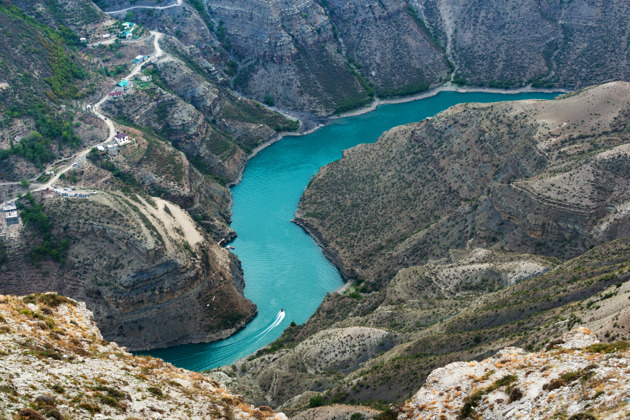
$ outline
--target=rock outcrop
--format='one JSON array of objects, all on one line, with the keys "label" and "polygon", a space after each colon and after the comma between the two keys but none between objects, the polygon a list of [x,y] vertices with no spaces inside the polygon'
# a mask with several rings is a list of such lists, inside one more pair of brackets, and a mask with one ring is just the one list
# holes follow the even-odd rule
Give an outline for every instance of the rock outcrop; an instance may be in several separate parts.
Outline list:
[{"label": "rock outcrop", "polygon": [[560,415],[577,419],[624,419],[630,415],[630,410],[627,406],[630,383],[627,372],[630,367],[630,342],[601,344],[587,328],[581,328],[564,335],[545,351],[532,353],[513,347],[503,349],[490,358],[477,362],[457,362],[435,370],[430,374],[422,388],[402,409],[399,419],[474,418],[494,419],[517,418],[544,419]]},{"label": "rock outcrop", "polygon": [[85,302],[94,313],[96,321],[105,337],[135,350],[141,350],[187,343],[211,341],[227,337],[255,315],[255,305],[243,297],[243,283],[241,270],[235,256],[208,239],[191,217],[178,206],[157,197],[101,191],[89,198],[64,198],[45,193],[41,199],[42,217],[50,226],[50,237],[46,236],[29,220],[7,244],[8,259],[0,273],[0,282],[4,293],[21,294],[49,291],[55,291]]},{"label": "rock outcrop", "polygon": [[231,394],[220,384],[204,375],[177,368],[156,358],[134,356],[115,343],[105,341],[92,319],[92,314],[84,304],[55,294],[38,294],[22,297],[0,295],[0,411],[3,415],[31,419],[85,419],[100,418],[123,419],[216,419],[220,418],[286,420],[286,415],[274,413],[269,407],[254,408],[244,403],[242,397]]}]

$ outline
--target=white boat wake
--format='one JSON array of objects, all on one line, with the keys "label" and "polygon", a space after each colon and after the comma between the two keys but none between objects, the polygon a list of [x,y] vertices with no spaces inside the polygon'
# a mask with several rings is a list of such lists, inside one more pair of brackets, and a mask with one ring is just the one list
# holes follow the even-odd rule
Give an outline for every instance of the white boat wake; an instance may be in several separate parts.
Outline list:
[{"label": "white boat wake", "polygon": [[265,327],[251,335],[236,341],[224,344],[216,345],[211,345],[211,348],[171,360],[174,363],[185,360],[190,361],[195,359],[199,360],[197,364],[193,369],[201,371],[222,361],[227,359],[249,347],[254,345],[261,340],[274,329],[281,324],[285,317],[285,310],[280,310],[273,321]]}]

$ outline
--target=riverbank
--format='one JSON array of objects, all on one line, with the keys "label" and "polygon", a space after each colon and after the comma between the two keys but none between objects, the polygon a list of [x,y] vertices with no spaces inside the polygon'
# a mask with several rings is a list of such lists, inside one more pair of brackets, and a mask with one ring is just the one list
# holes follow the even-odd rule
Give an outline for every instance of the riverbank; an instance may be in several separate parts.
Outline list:
[{"label": "riverbank", "polygon": [[534,88],[530,86],[514,89],[505,89],[478,87],[463,87],[449,83],[438,87],[430,89],[424,92],[408,96],[399,97],[388,99],[381,99],[377,98],[367,106],[341,114],[330,116],[330,120],[357,116],[373,111],[381,105],[405,103],[428,98],[443,92],[474,93],[483,93],[504,94],[509,95],[523,93],[556,93],[560,94],[569,92],[568,90],[559,88],[555,89],[550,89]]},{"label": "riverbank", "polygon": [[291,222],[303,229],[315,242],[322,252],[326,259],[328,259],[339,272],[345,283],[337,289],[336,292],[342,291],[358,277],[357,272],[353,269],[349,269],[345,267],[341,258],[331,248],[327,246],[323,239],[323,237],[317,229],[300,216],[302,216],[299,210],[296,210],[295,217]]},{"label": "riverbank", "polygon": [[235,180],[227,184],[228,187],[232,187],[240,183],[247,162],[261,151],[284,138],[284,137],[301,136],[310,134],[324,127],[332,120],[357,116],[371,112],[375,110],[382,105],[406,103],[424,99],[435,96],[442,92],[475,93],[487,93],[511,95],[522,93],[555,93],[562,94],[570,91],[561,88],[551,89],[534,88],[530,86],[514,89],[505,89],[478,87],[463,87],[450,83],[445,84],[414,95],[384,99],[375,98],[369,105],[344,113],[336,115],[331,115],[327,117],[316,117],[307,112],[291,111],[280,110],[274,107],[266,107],[281,113],[287,117],[300,121],[300,128],[297,132],[289,131],[278,133],[268,140],[255,147],[245,160],[239,175]]}]

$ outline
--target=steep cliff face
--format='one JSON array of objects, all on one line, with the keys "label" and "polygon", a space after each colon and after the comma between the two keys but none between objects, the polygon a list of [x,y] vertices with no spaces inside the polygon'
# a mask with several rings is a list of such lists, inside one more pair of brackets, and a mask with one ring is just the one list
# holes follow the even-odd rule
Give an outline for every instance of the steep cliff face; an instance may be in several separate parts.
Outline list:
[{"label": "steep cliff face", "polygon": [[[0,283],[5,293],[19,294],[46,291],[56,291],[85,302],[95,314],[95,318],[105,337],[135,350],[141,350],[178,344],[223,339],[245,324],[255,314],[256,306],[242,296],[243,283],[240,267],[234,256],[207,239],[189,215],[176,205],[156,197],[100,191],[90,198],[65,199],[52,195],[43,195],[41,215],[36,220],[45,220],[51,231],[45,232],[30,219],[7,244],[9,257],[0,275]],[[37,203],[26,203],[24,212],[35,211]]]},{"label": "steep cliff face", "polygon": [[361,74],[373,87],[377,96],[382,98],[392,96],[410,94],[425,90],[439,82],[445,81],[450,73],[450,68],[440,44],[435,42],[430,30],[418,15],[414,7],[403,1],[346,1],[336,0],[322,3],[328,12],[331,20],[337,29],[348,60],[355,64]]},{"label": "steep cliff face", "polygon": [[629,29],[625,21],[629,8],[628,4],[622,1],[527,1],[516,4],[502,1],[475,1],[465,3],[447,0],[431,0],[426,2],[412,1],[422,13],[427,23],[445,44],[449,56],[456,66],[455,78],[463,82],[508,87],[532,82],[536,85],[552,84],[567,87],[579,87],[614,80],[627,80],[629,70],[625,63],[629,53],[623,40],[627,38]]},{"label": "steep cliff face", "polygon": [[343,158],[323,168],[302,197],[297,215],[299,222],[319,235],[331,254],[337,257],[349,275],[386,283],[401,268],[445,256],[448,250],[474,245],[511,251],[532,252],[563,258],[579,255],[594,244],[624,236],[628,225],[624,203],[629,199],[627,187],[628,125],[630,113],[630,84],[611,83],[552,101],[531,101],[459,105],[423,122],[393,129],[372,145],[361,145],[346,152]]},{"label": "steep cliff face", "polygon": [[[292,2],[277,0],[262,0],[251,2],[210,0],[195,3],[195,9],[187,4],[159,11],[135,9],[139,21],[178,37],[187,45],[198,45],[208,59],[233,78],[233,87],[260,101],[267,100],[287,109],[309,110],[321,116],[369,103],[372,94],[382,97],[415,93],[449,80],[464,84],[503,87],[528,85],[575,88],[629,77],[627,39],[629,32],[625,19],[630,11],[624,1],[527,1],[511,5],[502,0],[465,2],[446,0],[377,0],[362,2],[329,0]],[[107,11],[127,6],[130,2],[103,0],[98,3]]]},{"label": "steep cliff face", "polygon": [[0,295],[0,362],[0,411],[3,415],[29,419],[89,419],[100,416],[115,419],[141,418],[146,419],[168,419],[217,418],[286,420],[286,416],[280,413],[276,414],[268,407],[255,408],[244,403],[243,398],[230,393],[220,384],[201,374],[179,369],[158,359],[132,356],[127,350],[104,340],[85,304],[54,294],[38,294],[22,297]]},{"label": "steep cliff face", "polygon": [[276,0],[248,2],[216,1],[207,4],[210,16],[225,23],[220,24],[223,43],[241,63],[238,76],[234,80],[234,86],[262,102],[268,94],[280,105],[290,109],[310,110],[318,114],[327,114],[358,106],[369,101],[369,87],[356,76],[343,54],[337,31],[333,26],[325,10],[316,1],[308,0],[299,2]]}]

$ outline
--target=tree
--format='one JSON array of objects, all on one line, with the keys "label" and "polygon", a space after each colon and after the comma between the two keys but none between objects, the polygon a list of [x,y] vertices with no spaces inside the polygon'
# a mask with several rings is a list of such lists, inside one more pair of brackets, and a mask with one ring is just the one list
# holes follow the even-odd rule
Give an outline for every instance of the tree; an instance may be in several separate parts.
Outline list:
[{"label": "tree", "polygon": [[27,179],[22,179],[20,182],[20,186],[23,188],[28,188],[31,182]]},{"label": "tree", "polygon": [[134,13],[132,11],[128,11],[125,16],[125,19],[123,19],[127,22],[133,22],[135,17]]},{"label": "tree", "polygon": [[273,106],[275,105],[275,101],[274,97],[270,94],[268,94],[265,96],[264,103],[265,104],[269,106]]}]

